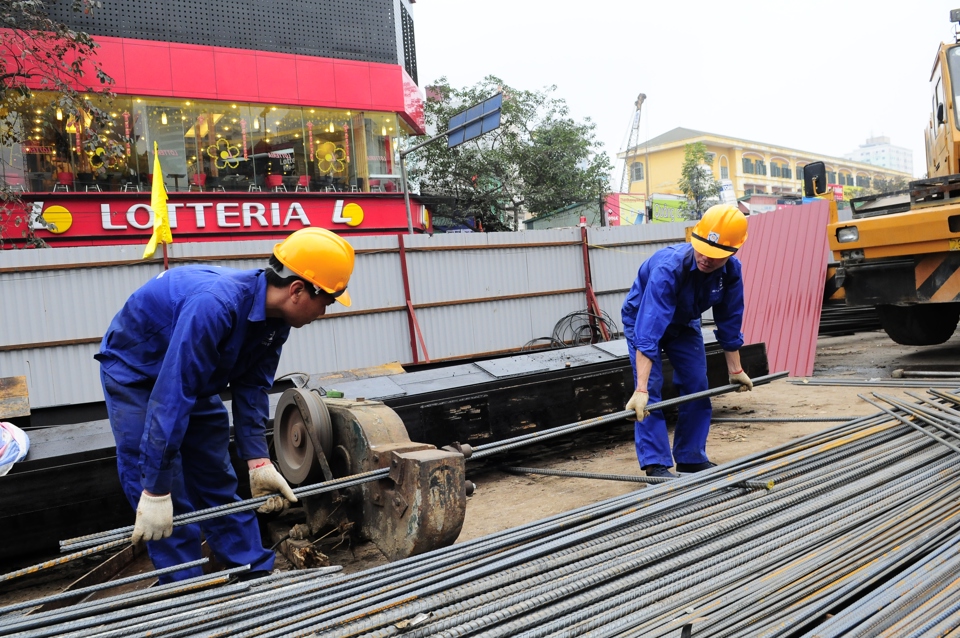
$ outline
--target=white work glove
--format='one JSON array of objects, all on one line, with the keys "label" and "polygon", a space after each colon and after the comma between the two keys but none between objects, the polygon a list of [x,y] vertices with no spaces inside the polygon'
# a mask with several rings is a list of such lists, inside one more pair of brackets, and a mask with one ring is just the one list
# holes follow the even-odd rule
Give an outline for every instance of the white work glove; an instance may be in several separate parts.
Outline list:
[{"label": "white work glove", "polygon": [[742,386],[736,392],[752,391],[753,387],[753,382],[745,373],[742,369],[736,372],[729,373],[729,384],[739,383]]},{"label": "white work glove", "polygon": [[131,540],[135,545],[144,541],[160,540],[171,536],[173,529],[173,506],[170,494],[154,496],[144,491],[141,495],[136,512],[136,520]]},{"label": "white work glove", "polygon": [[249,470],[249,477],[251,493],[254,498],[270,496],[266,503],[256,510],[265,514],[282,510],[288,502],[297,502],[297,498],[288,484],[272,463],[268,462],[261,466]]},{"label": "white work glove", "polygon": [[635,410],[637,420],[642,420],[649,413],[645,410],[649,397],[647,391],[639,389],[635,391],[625,407],[626,410]]}]

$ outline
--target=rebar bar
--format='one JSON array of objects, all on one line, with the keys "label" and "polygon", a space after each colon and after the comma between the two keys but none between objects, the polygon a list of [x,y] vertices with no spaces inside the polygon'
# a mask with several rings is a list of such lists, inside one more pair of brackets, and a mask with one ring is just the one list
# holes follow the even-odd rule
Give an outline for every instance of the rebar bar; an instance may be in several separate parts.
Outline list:
[{"label": "rebar bar", "polygon": [[502,466],[498,469],[502,471],[515,474],[533,474],[590,479],[655,484],[662,483],[673,479],[666,477],[654,477],[634,475],[627,475],[605,474],[575,471],[548,469],[550,468],[538,468],[507,466]]}]

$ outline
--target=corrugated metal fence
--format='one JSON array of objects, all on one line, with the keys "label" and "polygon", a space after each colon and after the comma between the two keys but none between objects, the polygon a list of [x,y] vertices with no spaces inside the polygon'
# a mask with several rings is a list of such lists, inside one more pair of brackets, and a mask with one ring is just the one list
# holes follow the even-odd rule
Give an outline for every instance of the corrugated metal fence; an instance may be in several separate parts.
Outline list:
[{"label": "corrugated metal fence", "polygon": [[[561,317],[586,308],[583,244],[579,227],[507,233],[350,237],[359,257],[350,287],[354,305],[349,310],[336,305],[328,316],[293,333],[285,347],[277,374],[331,372],[388,363],[449,359],[487,353],[515,351],[534,339],[550,335]],[[33,408],[102,401],[98,366],[93,357],[109,322],[132,292],[162,269],[160,260],[142,261],[143,245],[0,251],[0,377],[26,375]],[[587,229],[593,289],[601,309],[608,313],[620,329],[620,307],[642,261],[658,249],[684,240],[684,223]],[[171,247],[172,265],[203,262],[238,268],[262,267],[274,246],[273,240],[211,243],[176,243]],[[404,282],[404,269],[409,289],[409,300],[422,336],[415,356],[412,350],[411,322]]]}]

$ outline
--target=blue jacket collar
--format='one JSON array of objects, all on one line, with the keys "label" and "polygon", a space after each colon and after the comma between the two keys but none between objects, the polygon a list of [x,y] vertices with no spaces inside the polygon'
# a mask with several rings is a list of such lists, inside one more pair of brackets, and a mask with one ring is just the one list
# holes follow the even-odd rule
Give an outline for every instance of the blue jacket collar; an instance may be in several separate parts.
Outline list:
[{"label": "blue jacket collar", "polygon": [[255,275],[255,294],[252,306],[249,314],[247,318],[249,322],[263,322],[266,320],[265,309],[267,284],[265,275],[263,270],[259,270]]}]

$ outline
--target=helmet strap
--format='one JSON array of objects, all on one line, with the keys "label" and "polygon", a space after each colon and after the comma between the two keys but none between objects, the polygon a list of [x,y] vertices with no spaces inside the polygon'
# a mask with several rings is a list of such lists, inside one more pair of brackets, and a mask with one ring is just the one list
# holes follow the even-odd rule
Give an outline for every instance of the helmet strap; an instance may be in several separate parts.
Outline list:
[{"label": "helmet strap", "polygon": [[274,272],[282,279],[286,279],[294,277],[302,281],[307,285],[312,286],[316,296],[326,292],[314,283],[308,281],[281,263],[280,269],[279,270],[272,265],[268,264],[265,268]]},{"label": "helmet strap", "polygon": [[700,236],[693,232],[691,236],[713,247],[735,254],[739,250],[736,248],[720,244],[707,239]]}]

